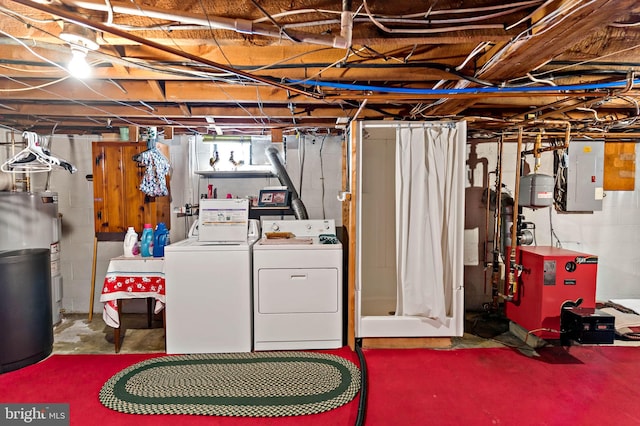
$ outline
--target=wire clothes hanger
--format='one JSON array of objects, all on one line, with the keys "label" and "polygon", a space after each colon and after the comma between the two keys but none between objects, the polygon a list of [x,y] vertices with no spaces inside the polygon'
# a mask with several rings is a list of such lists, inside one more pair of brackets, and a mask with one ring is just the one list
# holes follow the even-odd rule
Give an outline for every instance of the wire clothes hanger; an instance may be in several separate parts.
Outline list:
[{"label": "wire clothes hanger", "polygon": [[163,159],[168,162],[169,161],[159,149],[157,148],[158,134],[157,128],[150,127],[146,129],[147,134],[146,145],[146,150],[134,155],[132,158],[132,160],[140,163],[145,162],[145,158],[147,157],[148,153],[153,153],[159,156]]},{"label": "wire clothes hanger", "polygon": [[7,173],[28,173],[48,172],[55,168],[62,168],[68,170],[71,174],[77,171],[76,167],[62,159],[51,155],[49,151],[45,148],[48,144],[46,138],[40,136],[33,132],[24,131],[22,136],[27,142],[27,146],[17,154],[6,161],[0,166],[1,171]]},{"label": "wire clothes hanger", "polygon": [[140,162],[144,159],[144,154],[153,151],[157,149],[156,146],[156,141],[148,140],[147,141],[147,146],[146,150],[140,152],[133,156],[132,159],[133,161]]}]

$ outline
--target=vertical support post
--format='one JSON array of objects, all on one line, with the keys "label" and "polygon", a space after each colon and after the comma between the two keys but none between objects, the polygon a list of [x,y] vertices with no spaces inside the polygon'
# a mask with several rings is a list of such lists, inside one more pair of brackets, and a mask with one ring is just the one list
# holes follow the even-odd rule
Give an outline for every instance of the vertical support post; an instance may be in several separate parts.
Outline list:
[{"label": "vertical support post", "polygon": [[357,321],[356,314],[356,212],[356,198],[357,176],[356,172],[357,158],[357,147],[359,131],[358,123],[352,121],[350,125],[350,132],[346,134],[350,140],[345,139],[345,143],[343,147],[343,187],[347,191],[342,209],[343,223],[346,227],[347,240],[348,244],[347,249],[348,256],[347,263],[347,283],[348,289],[347,294],[348,298],[347,309],[347,345],[353,350],[355,350],[356,340],[355,330]]},{"label": "vertical support post", "polygon": [[88,321],[91,322],[93,315],[93,311],[95,292],[96,265],[97,261],[97,249],[98,239],[97,235],[94,236],[93,255],[93,259],[91,279],[90,290],[90,303],[88,317]]}]

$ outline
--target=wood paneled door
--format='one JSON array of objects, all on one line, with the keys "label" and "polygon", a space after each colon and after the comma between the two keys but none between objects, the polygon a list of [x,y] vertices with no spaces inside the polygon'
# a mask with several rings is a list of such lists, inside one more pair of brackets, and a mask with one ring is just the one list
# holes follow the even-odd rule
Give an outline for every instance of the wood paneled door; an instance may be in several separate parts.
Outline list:
[{"label": "wood paneled door", "polygon": [[[133,159],[139,154],[147,149],[146,143],[111,142],[94,142],[92,146],[93,162],[94,218],[96,236],[101,240],[110,238],[99,238],[104,234],[115,233],[124,235],[128,226],[133,226],[141,234],[144,223],[150,223],[154,227],[160,222],[164,222],[170,229],[170,196],[153,197],[145,194],[139,189],[146,167]],[[157,144],[157,148],[168,158],[168,146],[161,144]],[[170,177],[166,175],[167,185]]]}]

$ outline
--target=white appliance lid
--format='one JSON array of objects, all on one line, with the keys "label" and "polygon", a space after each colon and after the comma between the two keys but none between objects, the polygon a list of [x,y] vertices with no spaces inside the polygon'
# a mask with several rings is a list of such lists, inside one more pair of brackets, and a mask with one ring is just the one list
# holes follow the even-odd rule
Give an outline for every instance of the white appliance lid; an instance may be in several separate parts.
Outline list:
[{"label": "white appliance lid", "polygon": [[209,242],[247,242],[248,218],[248,214],[249,208],[247,199],[201,199],[199,207],[198,230],[198,241]]}]

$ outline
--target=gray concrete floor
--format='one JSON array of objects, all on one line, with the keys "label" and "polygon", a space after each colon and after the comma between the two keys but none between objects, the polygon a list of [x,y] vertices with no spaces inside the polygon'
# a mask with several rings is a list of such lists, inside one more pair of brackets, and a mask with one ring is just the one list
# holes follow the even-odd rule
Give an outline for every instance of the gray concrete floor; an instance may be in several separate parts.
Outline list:
[{"label": "gray concrete floor", "polygon": [[[89,323],[87,314],[65,314],[61,323],[54,328],[54,354],[110,354],[115,353],[113,329],[105,324],[101,314],[94,314],[93,319]],[[452,338],[452,348],[501,347],[505,346],[518,348],[528,353],[531,349],[509,331],[509,321],[494,314],[483,313],[467,313],[465,324],[465,334],[461,337]],[[147,328],[147,319],[145,313],[124,313],[122,322],[123,326],[121,353],[160,353],[165,351],[164,331],[161,314],[155,316],[151,328]]]},{"label": "gray concrete floor", "polygon": [[[115,352],[113,329],[105,324],[101,314],[94,314],[90,323],[87,314],[65,314],[60,324],[54,327],[54,337],[53,354],[110,354]],[[121,321],[123,328],[121,332],[121,340],[122,344],[120,353],[156,353],[165,351],[164,332],[161,317],[155,316],[151,328],[147,328],[147,314],[124,313]]]}]

